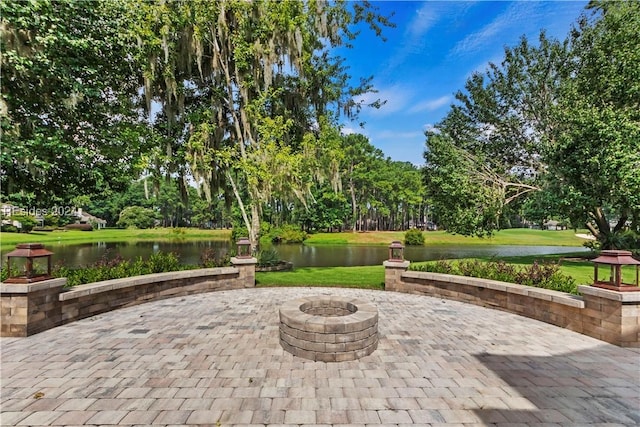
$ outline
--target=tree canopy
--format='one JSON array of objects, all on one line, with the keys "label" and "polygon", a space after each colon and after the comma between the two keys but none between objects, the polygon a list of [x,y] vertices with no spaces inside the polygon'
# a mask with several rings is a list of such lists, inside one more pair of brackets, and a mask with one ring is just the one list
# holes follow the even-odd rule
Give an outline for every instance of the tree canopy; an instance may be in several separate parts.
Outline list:
[{"label": "tree canopy", "polygon": [[[506,49],[502,64],[491,64],[485,74],[476,73],[467,82],[465,89],[456,95],[457,102],[443,121],[427,134],[425,182],[436,212],[450,231],[465,234],[488,234],[501,227],[501,218],[512,205],[527,206],[523,201],[529,197],[529,213],[534,203],[544,202],[547,220],[554,216],[570,219],[575,226],[586,225],[599,240],[607,242],[611,233],[620,231],[631,222],[631,229],[639,231],[640,187],[638,164],[640,157],[640,91],[640,49],[640,5],[636,2],[593,2],[565,42],[550,40],[543,32],[535,47],[524,36],[518,46]],[[609,226],[610,218],[618,223],[612,230]]]},{"label": "tree canopy", "polygon": [[337,182],[337,151],[339,140],[335,127],[338,114],[355,115],[362,106],[356,100],[356,96],[371,91],[370,78],[363,79],[358,86],[353,86],[340,58],[331,56],[331,48],[347,43],[357,35],[350,28],[361,21],[366,22],[378,33],[389,21],[376,13],[374,7],[366,2],[228,1],[180,1],[159,4],[133,0],[132,20],[137,20],[133,31],[138,41],[140,60],[144,68],[144,89],[148,110],[156,103],[161,110],[155,121],[165,147],[158,157],[164,157],[164,170],[183,176],[190,172],[209,200],[213,191],[223,188],[236,199],[252,243],[256,244],[263,207],[275,193],[285,200],[295,198],[305,203],[314,180],[325,178]]},{"label": "tree canopy", "polygon": [[[358,35],[354,28],[361,23],[381,37],[383,27],[392,25],[370,2],[280,1],[195,1],[151,2],[140,0],[58,1],[45,0],[38,2],[2,2],[2,166],[2,199],[16,203],[49,204],[81,196],[103,195],[88,204],[114,222],[125,206],[152,207],[165,224],[183,223],[194,196],[190,188],[194,184],[210,210],[223,199],[227,206],[235,203],[252,242],[256,243],[262,217],[275,206],[295,206],[308,211],[320,198],[330,205],[345,198],[341,195],[344,147],[338,124],[339,117],[355,119],[363,106],[378,107],[379,99],[365,106],[360,95],[374,91],[370,75],[354,79],[333,48],[349,45]],[[339,219],[326,217],[320,222],[337,226]],[[136,189],[138,198],[122,191],[128,185]],[[205,214],[198,222],[210,222]]]},{"label": "tree canopy", "polygon": [[31,2],[9,0],[0,3],[2,67],[2,97],[0,101],[0,118],[2,142],[0,180],[3,196],[20,193],[36,202],[68,201],[78,195],[99,193],[105,187],[123,188],[129,183],[141,149],[140,131],[137,127],[138,117],[135,105],[138,88],[138,74],[123,35],[125,6],[120,2],[98,0],[93,2],[47,0]]}]

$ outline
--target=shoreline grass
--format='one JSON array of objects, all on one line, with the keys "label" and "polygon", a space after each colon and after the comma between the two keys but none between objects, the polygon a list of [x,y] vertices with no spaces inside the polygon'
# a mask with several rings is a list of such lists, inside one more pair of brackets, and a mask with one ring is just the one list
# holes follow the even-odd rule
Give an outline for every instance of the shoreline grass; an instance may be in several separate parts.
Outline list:
[{"label": "shoreline grass", "polygon": [[154,228],[152,229],[104,229],[91,231],[69,230],[58,230],[49,232],[37,231],[29,233],[0,233],[0,251],[3,253],[14,249],[17,244],[24,243],[42,243],[46,245],[57,244],[71,245],[98,242],[115,242],[156,241],[207,240],[229,240],[231,236],[231,230],[226,229],[218,230],[208,230],[192,228]]},{"label": "shoreline grass", "polygon": [[[440,245],[504,245],[527,246],[570,246],[581,247],[586,240],[576,236],[577,231],[571,230],[554,231],[546,230],[520,229],[507,229],[496,232],[492,237],[478,238],[451,234],[444,231],[423,232],[425,239],[425,246]],[[367,232],[318,233],[310,235],[305,241],[305,245],[388,245],[394,240],[404,241],[404,232],[396,231],[373,231]]]}]

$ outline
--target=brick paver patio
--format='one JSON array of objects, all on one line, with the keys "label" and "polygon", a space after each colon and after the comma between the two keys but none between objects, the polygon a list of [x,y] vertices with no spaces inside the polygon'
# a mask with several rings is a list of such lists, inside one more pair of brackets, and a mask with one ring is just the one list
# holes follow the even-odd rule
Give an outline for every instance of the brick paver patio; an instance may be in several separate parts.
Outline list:
[{"label": "brick paver patio", "polygon": [[[1,338],[1,425],[230,425],[234,424],[345,425],[543,425],[547,426],[640,425],[640,350],[619,348],[557,327],[495,310],[422,296],[376,291],[318,288],[259,288],[211,293],[150,303],[101,315],[26,338]],[[312,295],[335,295],[359,298],[374,303],[379,309],[379,348],[372,354],[355,361],[334,363],[314,362],[292,356],[279,346],[278,307],[285,301]]]}]

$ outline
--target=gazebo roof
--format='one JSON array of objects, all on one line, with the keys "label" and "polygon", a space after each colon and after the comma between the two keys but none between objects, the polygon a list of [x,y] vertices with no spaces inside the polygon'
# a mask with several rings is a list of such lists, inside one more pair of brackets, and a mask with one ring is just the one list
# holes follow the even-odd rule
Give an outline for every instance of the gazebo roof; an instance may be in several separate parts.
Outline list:
[{"label": "gazebo roof", "polygon": [[630,251],[618,250],[602,250],[600,256],[593,260],[594,263],[606,264],[617,265],[640,265],[640,261],[637,260],[632,257],[632,253]]},{"label": "gazebo roof", "polygon": [[16,249],[6,254],[7,257],[16,257],[31,258],[47,256],[54,253],[45,249],[43,244],[37,243],[27,243],[25,244],[17,244]]}]

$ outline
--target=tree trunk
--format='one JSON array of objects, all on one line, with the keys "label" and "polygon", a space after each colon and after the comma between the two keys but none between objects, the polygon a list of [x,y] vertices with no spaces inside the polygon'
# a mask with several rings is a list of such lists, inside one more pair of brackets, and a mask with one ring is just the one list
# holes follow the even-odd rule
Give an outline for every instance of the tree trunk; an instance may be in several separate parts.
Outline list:
[{"label": "tree trunk", "polygon": [[251,227],[249,231],[250,236],[249,237],[252,245],[252,249],[255,253],[258,247],[258,238],[260,230],[260,212],[258,204],[257,206],[258,201],[255,199],[251,206]]},{"label": "tree trunk", "polygon": [[637,233],[640,233],[640,215],[634,215],[632,218],[631,226],[631,230],[632,230]]},{"label": "tree trunk", "polygon": [[595,224],[587,223],[586,226],[592,233],[596,239],[601,240],[603,235],[607,235],[611,233],[609,223],[601,207],[597,207],[594,211],[590,213],[593,220]]},{"label": "tree trunk", "polygon": [[618,222],[614,228],[614,232],[622,231],[623,230],[628,219],[628,217],[626,214],[622,214]]},{"label": "tree trunk", "polygon": [[352,227],[354,234],[357,230],[357,209],[355,191],[353,180],[350,176],[349,183],[351,198],[352,209],[353,221],[353,227]]},{"label": "tree trunk", "polygon": [[[253,234],[253,226],[252,228],[254,218],[252,216],[252,220],[250,223],[247,213],[246,209],[234,180],[230,172],[225,173],[232,187],[233,192],[235,196],[239,206],[243,220],[248,231],[249,235],[248,237],[251,243],[253,251],[257,248],[257,234]],[[253,204],[252,206],[252,214],[253,212]],[[259,229],[259,221],[258,223],[258,231]]]}]

